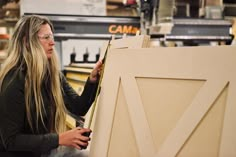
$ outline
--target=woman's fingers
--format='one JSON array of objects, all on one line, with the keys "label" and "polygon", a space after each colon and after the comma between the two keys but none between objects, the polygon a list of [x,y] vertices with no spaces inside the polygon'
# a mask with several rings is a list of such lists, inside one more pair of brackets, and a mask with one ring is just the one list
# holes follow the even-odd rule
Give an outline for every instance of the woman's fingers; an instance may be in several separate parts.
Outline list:
[{"label": "woman's fingers", "polygon": [[87,133],[85,132],[91,133],[92,132],[91,129],[87,128],[84,128],[78,127],[74,129],[79,130],[77,131],[81,134]]},{"label": "woman's fingers", "polygon": [[98,80],[97,79],[98,74],[101,74],[101,71],[103,66],[102,61],[98,61],[92,71],[90,75],[90,81],[94,82]]},{"label": "woman's fingers", "polygon": [[[86,139],[82,140],[82,138],[77,138],[79,139],[74,140],[73,144],[73,148],[74,146],[75,148],[80,150],[84,147],[85,149],[88,145],[88,140]],[[81,137],[83,137],[82,135]]]},{"label": "woman's fingers", "polygon": [[79,140],[77,140],[76,143],[77,145],[82,146],[88,146],[88,142],[83,141]]},{"label": "woman's fingers", "polygon": [[79,146],[77,147],[76,145],[76,148],[81,147],[79,148],[83,147],[87,147],[88,145],[88,141],[90,141],[90,138],[89,137],[84,135],[84,134],[89,133],[90,135],[91,130],[86,128],[78,128],[77,130],[75,143],[77,143],[75,144]]},{"label": "woman's fingers", "polygon": [[80,150],[81,150],[81,148],[78,144],[74,143],[72,146],[77,149]]},{"label": "woman's fingers", "polygon": [[[66,146],[75,147],[76,149],[80,149],[85,148],[87,147],[89,143],[88,143],[90,140],[89,135],[91,132],[91,130],[90,129],[77,127],[78,128],[72,129],[74,130],[67,131],[59,135],[59,144],[62,145]],[[84,135],[87,134],[88,134],[88,136]]]},{"label": "woman's fingers", "polygon": [[77,135],[75,139],[76,141],[81,140],[79,141],[84,141],[85,142],[90,141],[90,138],[86,136],[81,135]]}]

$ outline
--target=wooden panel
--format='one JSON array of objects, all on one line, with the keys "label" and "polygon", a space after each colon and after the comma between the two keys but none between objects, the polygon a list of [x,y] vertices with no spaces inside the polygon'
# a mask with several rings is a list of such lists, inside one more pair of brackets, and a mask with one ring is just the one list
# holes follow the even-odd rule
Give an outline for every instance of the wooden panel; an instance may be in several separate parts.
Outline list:
[{"label": "wooden panel", "polygon": [[84,88],[84,86],[93,68],[91,67],[87,67],[71,66],[67,66],[69,67],[65,67],[66,74],[66,78],[72,87],[77,93],[78,91],[78,94],[81,94]]},{"label": "wooden panel", "polygon": [[150,36],[144,35],[136,35],[138,36],[130,37],[125,38],[127,37],[125,37],[121,39],[112,40],[111,43],[111,49],[116,49],[133,48],[142,48],[149,47]]},{"label": "wooden panel", "polygon": [[[110,42],[110,44],[108,47],[109,41],[105,41],[101,49],[100,58],[99,60],[101,60],[103,59],[106,52],[107,50],[108,52],[106,53],[111,53],[110,50],[115,49],[119,49],[136,48],[144,48],[149,46],[150,41],[150,37],[146,35],[140,35],[136,34],[138,35],[131,37],[126,37],[124,34],[123,38],[119,39],[114,39],[114,35],[113,38]],[[94,123],[96,115],[97,109],[95,105],[95,107],[93,117],[90,117],[85,120],[85,126],[87,126],[91,125],[92,130],[94,127]],[[92,109],[91,108],[88,114],[89,116],[90,114]],[[90,118],[92,119],[91,124],[89,124]],[[93,105],[92,108],[94,107]]]},{"label": "wooden panel", "polygon": [[88,78],[89,74],[85,73],[79,73],[71,72],[67,72],[66,77],[67,78],[80,81],[82,82],[86,82],[86,81]]},{"label": "wooden panel", "polygon": [[191,156],[216,157],[232,157],[236,156],[236,125],[235,121],[236,117],[236,100],[235,96],[236,92],[236,75],[235,71],[236,63],[236,58],[235,47],[226,46],[216,47],[209,47],[189,47],[167,48],[123,49],[111,49],[108,54],[99,101],[90,152],[90,157],[114,157],[118,156],[127,157],[133,156],[144,157],[187,157]]},{"label": "wooden panel", "polygon": [[[119,99],[116,106],[114,119],[113,126],[113,131],[111,135],[111,139],[109,148],[108,152],[108,156],[115,157],[130,157],[132,156],[139,157],[138,149],[134,135],[134,131],[132,127],[130,118],[128,113],[129,113],[125,99],[123,89],[120,83],[118,94]],[[130,140],[125,140],[125,139],[129,139]],[[120,144],[124,142],[124,144]],[[119,129],[122,128],[124,129]]]},{"label": "wooden panel", "polygon": [[[139,92],[142,100],[143,106],[148,123],[154,140],[155,148],[157,151],[165,140],[168,135],[175,126],[178,121],[186,109],[191,103],[192,100],[196,95],[205,82],[204,80],[188,80],[174,79],[170,79],[140,78],[136,79]],[[157,117],[158,114],[158,121],[154,121]],[[155,92],[149,92],[153,90]]]}]

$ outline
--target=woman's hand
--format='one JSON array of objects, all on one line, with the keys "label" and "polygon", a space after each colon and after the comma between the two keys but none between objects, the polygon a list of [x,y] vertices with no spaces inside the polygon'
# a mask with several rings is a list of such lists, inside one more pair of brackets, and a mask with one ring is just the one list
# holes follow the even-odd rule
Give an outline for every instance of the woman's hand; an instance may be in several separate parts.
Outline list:
[{"label": "woman's hand", "polygon": [[90,129],[82,128],[78,127],[73,129],[60,134],[59,135],[59,145],[67,146],[76,148],[80,150],[82,146],[85,147],[89,146],[88,145],[88,141],[90,141],[90,138],[86,136],[82,135],[87,132],[90,133],[91,131]]},{"label": "woman's hand", "polygon": [[98,61],[95,66],[91,73],[89,78],[91,82],[96,82],[98,78],[99,74],[100,75],[102,68],[102,61]]}]

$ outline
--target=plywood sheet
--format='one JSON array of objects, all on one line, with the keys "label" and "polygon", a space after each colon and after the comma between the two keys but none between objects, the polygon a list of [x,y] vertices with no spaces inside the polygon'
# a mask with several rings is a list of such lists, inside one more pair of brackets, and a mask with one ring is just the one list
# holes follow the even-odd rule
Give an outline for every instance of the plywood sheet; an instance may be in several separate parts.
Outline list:
[{"label": "plywood sheet", "polygon": [[236,117],[236,76],[235,72],[236,62],[236,58],[235,47],[223,46],[219,47],[189,47],[167,48],[120,49],[113,49],[108,53],[102,86],[100,95],[90,151],[90,157],[163,157],[187,157],[191,156],[212,157],[232,157],[236,156],[236,125],[235,121]]}]

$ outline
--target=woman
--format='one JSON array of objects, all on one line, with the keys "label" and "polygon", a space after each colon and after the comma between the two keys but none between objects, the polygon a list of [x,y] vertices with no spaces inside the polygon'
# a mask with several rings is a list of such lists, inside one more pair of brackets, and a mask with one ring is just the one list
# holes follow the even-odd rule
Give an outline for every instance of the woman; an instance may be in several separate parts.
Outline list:
[{"label": "woman", "polygon": [[10,41],[8,51],[9,55],[2,67],[0,73],[0,151],[1,157],[6,156],[19,157],[17,156],[32,157],[46,156],[60,146],[64,146],[79,149],[88,145],[90,138],[82,135],[91,132],[91,129],[81,128],[76,128],[72,130],[66,131],[66,126],[65,122],[67,110],[79,116],[85,115],[94,100],[98,84],[98,78],[102,65],[101,61],[98,61],[95,67],[91,73],[85,85],[83,93],[79,96],[70,86],[60,72],[59,65],[54,47],[55,43],[53,37],[53,28],[52,24],[46,17],[34,15],[29,16],[25,16],[18,21],[15,27],[15,30]]}]

